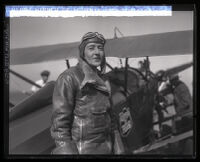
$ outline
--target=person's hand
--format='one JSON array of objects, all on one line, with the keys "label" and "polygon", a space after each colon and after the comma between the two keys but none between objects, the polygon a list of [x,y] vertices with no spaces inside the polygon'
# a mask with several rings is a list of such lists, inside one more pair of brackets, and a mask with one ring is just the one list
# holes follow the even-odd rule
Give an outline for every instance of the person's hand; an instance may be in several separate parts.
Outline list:
[{"label": "person's hand", "polygon": [[60,141],[58,142],[58,141],[56,142],[57,144],[56,148],[52,151],[52,154],[63,154],[68,155],[79,154],[78,149],[76,145],[73,141],[63,142],[65,141]]}]

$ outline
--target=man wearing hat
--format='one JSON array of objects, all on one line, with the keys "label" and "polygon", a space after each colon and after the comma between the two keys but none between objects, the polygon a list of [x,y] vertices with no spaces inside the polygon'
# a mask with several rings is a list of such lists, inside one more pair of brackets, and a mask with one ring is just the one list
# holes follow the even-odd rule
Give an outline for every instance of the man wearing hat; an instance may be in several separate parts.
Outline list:
[{"label": "man wearing hat", "polygon": [[55,140],[56,148],[52,152],[52,154],[111,154],[116,147],[113,147],[114,142],[114,134],[119,135],[115,128],[117,128],[113,112],[111,108],[112,107],[111,96],[111,88],[108,79],[104,76],[106,65],[105,59],[104,46],[106,41],[102,35],[96,32],[88,32],[83,37],[79,46],[80,59],[77,65],[68,69],[61,73],[56,82],[53,97],[53,109],[52,116],[51,137]]},{"label": "man wearing hat", "polygon": [[[42,87],[45,86],[46,82],[47,83],[50,73],[49,71],[45,70],[43,71],[42,71],[40,75],[41,75],[42,79],[39,80],[35,82],[36,84]],[[31,91],[34,93],[39,90],[39,88],[35,86],[32,86]]]}]

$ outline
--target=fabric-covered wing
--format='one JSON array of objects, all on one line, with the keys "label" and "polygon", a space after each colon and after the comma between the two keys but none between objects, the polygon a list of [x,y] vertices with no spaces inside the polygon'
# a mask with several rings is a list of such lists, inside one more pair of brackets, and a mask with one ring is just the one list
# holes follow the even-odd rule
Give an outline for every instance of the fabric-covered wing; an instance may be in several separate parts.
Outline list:
[{"label": "fabric-covered wing", "polygon": [[[131,57],[136,58],[134,57],[157,56],[172,55],[176,55],[193,54],[193,30],[187,30],[185,31],[181,31],[162,33],[145,35],[137,36],[132,36],[120,38],[112,39],[108,39],[105,46],[105,50],[106,56],[115,57]],[[16,49],[10,50],[10,61],[11,65],[23,64],[27,64],[47,61],[64,59],[77,58],[79,53],[78,49],[79,41],[74,43],[62,44],[35,47]]]}]

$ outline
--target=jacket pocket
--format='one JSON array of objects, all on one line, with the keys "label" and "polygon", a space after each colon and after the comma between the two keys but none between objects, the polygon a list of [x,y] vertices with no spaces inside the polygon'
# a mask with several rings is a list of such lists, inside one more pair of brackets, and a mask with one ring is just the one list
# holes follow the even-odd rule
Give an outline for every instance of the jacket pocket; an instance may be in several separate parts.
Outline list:
[{"label": "jacket pocket", "polygon": [[92,125],[94,129],[103,129],[107,127],[108,125],[108,117],[109,117],[106,109],[104,108],[101,108],[97,109],[91,109],[92,119]]}]

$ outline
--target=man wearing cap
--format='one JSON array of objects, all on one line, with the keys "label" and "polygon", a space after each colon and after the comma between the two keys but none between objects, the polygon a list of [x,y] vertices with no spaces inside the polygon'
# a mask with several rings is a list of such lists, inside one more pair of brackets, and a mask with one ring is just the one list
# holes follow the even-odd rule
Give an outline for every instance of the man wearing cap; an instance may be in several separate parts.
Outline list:
[{"label": "man wearing cap", "polygon": [[175,109],[176,109],[177,114],[181,114],[185,112],[191,111],[192,109],[192,98],[188,88],[185,84],[186,83],[184,83],[180,80],[178,75],[173,75],[169,77],[170,84],[171,84],[174,96]]},{"label": "man wearing cap", "polygon": [[51,135],[55,141],[56,147],[52,152],[52,154],[111,154],[116,147],[113,147],[114,142],[114,134],[118,135],[116,129],[117,127],[114,119],[114,115],[112,110],[111,91],[110,85],[108,79],[104,75],[106,66],[104,48],[105,40],[103,36],[96,32],[90,32],[84,35],[79,46],[79,50],[80,56],[78,64],[76,66],[66,70],[62,73],[60,75],[57,79],[53,95],[53,107],[52,118]]},{"label": "man wearing cap", "polygon": [[[42,87],[44,87],[48,80],[50,72],[46,70],[45,70],[41,72],[41,77],[43,78],[35,82],[36,84]],[[39,88],[35,86],[32,86],[31,91],[34,93],[39,90]]]}]

